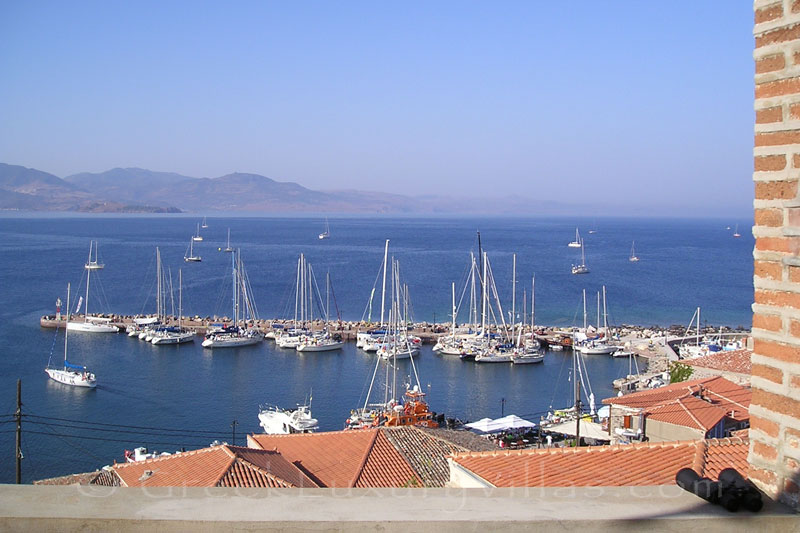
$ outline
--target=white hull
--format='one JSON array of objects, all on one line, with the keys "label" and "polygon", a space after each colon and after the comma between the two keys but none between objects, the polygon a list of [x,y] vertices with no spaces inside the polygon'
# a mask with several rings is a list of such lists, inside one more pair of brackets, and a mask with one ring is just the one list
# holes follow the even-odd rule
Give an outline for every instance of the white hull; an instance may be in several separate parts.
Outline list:
[{"label": "white hull", "polygon": [[117,327],[113,325],[104,323],[84,322],[68,322],[67,327],[69,331],[87,332],[94,333],[116,333],[119,331]]},{"label": "white hull", "polygon": [[51,379],[63,384],[80,387],[91,388],[96,388],[96,380],[93,374],[87,373],[82,373],[70,370],[45,368],[45,370]]},{"label": "white hull", "polygon": [[318,427],[318,421],[311,417],[310,409],[306,406],[299,406],[297,410],[293,411],[285,410],[275,407],[262,408],[258,414],[259,424],[264,430],[265,434],[276,434],[309,433],[315,431]]},{"label": "white hull", "polygon": [[589,355],[605,355],[612,354],[618,350],[618,347],[614,346],[604,345],[598,345],[594,346],[588,346],[580,347],[579,350],[582,354]]},{"label": "white hull", "polygon": [[575,241],[568,243],[568,247],[576,248],[580,248],[581,246],[580,242],[573,242]]},{"label": "white hull", "polygon": [[507,363],[512,362],[512,357],[510,354],[494,355],[479,354],[475,356],[475,362],[482,363]]},{"label": "white hull", "polygon": [[184,333],[171,333],[164,335],[155,335],[150,342],[155,345],[159,345],[176,344],[192,342],[194,340],[195,334],[190,332]]},{"label": "white hull", "polygon": [[344,346],[344,342],[330,342],[332,343],[314,344],[300,344],[295,348],[299,352],[316,352],[331,351],[340,349]]},{"label": "white hull", "polygon": [[252,335],[225,335],[215,336],[211,338],[206,338],[201,345],[205,348],[228,348],[253,345],[257,344],[263,340],[263,335],[259,334]]},{"label": "white hull", "polygon": [[514,356],[512,360],[514,364],[530,364],[539,363],[543,362],[544,358],[544,354],[525,354],[527,355]]}]

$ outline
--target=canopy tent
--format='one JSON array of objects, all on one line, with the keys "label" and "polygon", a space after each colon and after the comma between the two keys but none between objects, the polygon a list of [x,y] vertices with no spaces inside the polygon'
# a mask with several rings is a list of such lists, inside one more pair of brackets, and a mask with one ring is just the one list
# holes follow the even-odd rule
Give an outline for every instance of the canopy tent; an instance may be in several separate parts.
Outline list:
[{"label": "canopy tent", "polygon": [[[580,436],[602,441],[610,441],[611,438],[607,431],[603,430],[600,424],[583,419],[580,420]],[[543,429],[543,431],[562,434],[575,437],[576,433],[576,424],[575,420],[571,420],[554,425]]]},{"label": "canopy tent", "polygon": [[536,427],[535,423],[523,419],[512,414],[501,418],[493,420],[487,417],[472,423],[464,425],[467,427],[485,433],[494,433],[514,429],[523,429]]}]

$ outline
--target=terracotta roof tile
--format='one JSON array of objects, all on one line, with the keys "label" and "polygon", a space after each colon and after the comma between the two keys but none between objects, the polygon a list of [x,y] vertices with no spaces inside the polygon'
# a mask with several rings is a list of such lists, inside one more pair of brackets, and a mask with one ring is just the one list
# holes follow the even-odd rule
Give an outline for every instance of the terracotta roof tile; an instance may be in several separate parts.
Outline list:
[{"label": "terracotta roof tile", "polygon": [[196,486],[207,487],[220,486],[251,487],[274,486],[317,486],[313,481],[275,452],[222,445],[164,456],[137,462],[118,464],[112,467],[124,486],[132,487],[163,486]]},{"label": "terracotta roof tile", "polygon": [[[422,429],[414,427],[398,427],[394,428],[381,428],[383,433],[411,466],[426,487],[443,487],[449,480],[449,468],[446,458],[449,454],[468,451],[468,449],[443,438],[455,432],[444,433],[436,429]],[[475,436],[478,440],[488,444],[486,440],[469,433],[468,436]],[[492,445],[492,450],[497,448]]]},{"label": "terracotta roof tile", "polygon": [[413,480],[420,484],[422,482],[404,458],[381,433],[380,429],[367,429],[303,434],[277,435],[254,434],[248,436],[248,442],[261,448],[278,450],[285,458],[297,466],[322,487],[375,487],[402,486]]},{"label": "terracotta roof tile", "polygon": [[479,476],[493,485],[500,487],[634,486],[657,485],[669,485],[674,483],[676,473],[683,467],[699,468],[699,475],[717,475],[721,469],[731,466],[746,474],[747,466],[748,440],[730,438],[717,440],[666,442],[596,447],[539,449],[455,454],[452,458],[455,463]]},{"label": "terracotta roof tile", "polygon": [[751,362],[752,350],[742,349],[740,350],[715,352],[706,356],[693,359],[683,360],[682,363],[693,366],[731,372],[742,374],[751,374]]},{"label": "terracotta roof tile", "polygon": [[648,420],[654,420],[701,430],[705,433],[718,424],[726,415],[726,411],[707,401],[692,396],[688,396],[648,410],[646,416]]}]

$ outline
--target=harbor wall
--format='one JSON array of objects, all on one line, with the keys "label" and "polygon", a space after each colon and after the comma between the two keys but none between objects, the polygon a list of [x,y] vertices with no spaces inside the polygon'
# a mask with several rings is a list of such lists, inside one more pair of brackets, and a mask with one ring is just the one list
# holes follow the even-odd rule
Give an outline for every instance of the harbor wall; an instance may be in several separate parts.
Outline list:
[{"label": "harbor wall", "polygon": [[750,476],[764,491],[796,508],[800,507],[800,198],[797,193],[800,176],[800,0],[755,0],[754,5],[755,68],[754,205],[754,296],[753,313],[752,400],[750,410]]}]

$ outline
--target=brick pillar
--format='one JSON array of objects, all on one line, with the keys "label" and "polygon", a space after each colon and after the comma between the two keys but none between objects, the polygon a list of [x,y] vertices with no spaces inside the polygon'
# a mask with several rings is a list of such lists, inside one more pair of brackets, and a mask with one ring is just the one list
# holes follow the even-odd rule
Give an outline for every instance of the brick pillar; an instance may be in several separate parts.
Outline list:
[{"label": "brick pillar", "polygon": [[766,492],[796,508],[800,499],[800,343],[800,198],[797,193],[800,176],[800,0],[755,0],[755,140],[754,144],[755,224],[754,276],[755,298],[753,313],[752,401],[750,411],[751,420],[750,477]]}]

